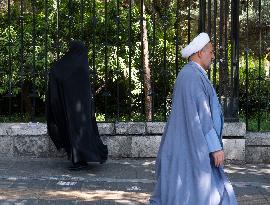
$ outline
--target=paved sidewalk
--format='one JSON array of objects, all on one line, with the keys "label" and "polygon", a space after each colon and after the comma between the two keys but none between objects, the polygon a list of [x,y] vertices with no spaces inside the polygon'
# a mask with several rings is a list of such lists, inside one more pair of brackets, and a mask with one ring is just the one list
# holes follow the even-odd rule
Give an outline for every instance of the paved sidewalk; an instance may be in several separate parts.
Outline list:
[{"label": "paved sidewalk", "polygon": [[[153,189],[154,183],[154,159],[132,159],[110,160],[103,165],[91,163],[87,170],[70,172],[67,168],[71,162],[61,159],[37,159],[23,158],[19,159],[9,158],[2,158],[0,161],[0,205],[9,205],[13,204],[20,205],[46,205],[50,204],[65,205],[81,205],[86,204],[95,205],[139,205],[146,204]],[[236,192],[239,205],[270,205],[270,165],[227,165],[226,170]]]}]

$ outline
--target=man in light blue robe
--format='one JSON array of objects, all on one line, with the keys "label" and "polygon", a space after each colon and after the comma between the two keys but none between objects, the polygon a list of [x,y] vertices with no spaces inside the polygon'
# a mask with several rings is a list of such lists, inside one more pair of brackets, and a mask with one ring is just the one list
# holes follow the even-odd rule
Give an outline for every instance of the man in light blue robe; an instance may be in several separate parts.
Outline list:
[{"label": "man in light blue robe", "polygon": [[224,158],[224,154],[222,140],[223,116],[221,108],[215,90],[207,76],[206,71],[209,67],[214,57],[213,48],[207,33],[201,33],[185,48],[182,51],[182,56],[190,59],[189,63],[185,65],[178,75],[174,86],[172,108],[170,115],[163,134],[156,162],[156,172],[157,182],[150,200],[150,205],[237,205],[236,198],[232,186],[225,175],[223,166]]}]

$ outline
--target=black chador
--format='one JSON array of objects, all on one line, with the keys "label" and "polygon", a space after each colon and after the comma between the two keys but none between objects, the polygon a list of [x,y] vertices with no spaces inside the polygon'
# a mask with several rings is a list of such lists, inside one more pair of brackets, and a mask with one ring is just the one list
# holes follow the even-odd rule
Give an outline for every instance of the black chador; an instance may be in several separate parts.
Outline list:
[{"label": "black chador", "polygon": [[106,161],[108,153],[107,146],[103,144],[100,138],[94,113],[92,103],[92,95],[89,77],[89,67],[86,47],[80,41],[74,41],[70,43],[69,51],[59,60],[55,63],[50,71],[49,78],[47,101],[47,120],[48,132],[57,149],[64,148],[73,164],[70,169],[79,169],[87,167],[87,162],[98,162],[102,163]]}]

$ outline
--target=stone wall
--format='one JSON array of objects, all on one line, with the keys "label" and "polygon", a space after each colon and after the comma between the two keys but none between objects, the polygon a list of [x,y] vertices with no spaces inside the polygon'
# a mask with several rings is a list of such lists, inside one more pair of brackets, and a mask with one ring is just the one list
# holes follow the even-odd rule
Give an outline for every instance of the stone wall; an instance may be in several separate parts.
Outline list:
[{"label": "stone wall", "polygon": [[[127,157],[155,157],[157,153],[163,131],[165,126],[165,122],[119,122],[117,123],[98,123],[99,132],[104,143],[108,145],[110,157],[118,158]],[[65,154],[56,150],[52,142],[47,134],[46,124],[40,123],[0,123],[0,156],[7,156],[18,157],[22,156],[41,157],[64,157]],[[226,159],[229,161],[237,162],[269,162],[270,134],[252,133],[246,133],[245,127],[245,123],[225,123],[223,134]]]},{"label": "stone wall", "polygon": [[249,163],[255,163],[253,162],[260,163],[270,163],[270,132],[248,132],[246,135],[246,162]]}]

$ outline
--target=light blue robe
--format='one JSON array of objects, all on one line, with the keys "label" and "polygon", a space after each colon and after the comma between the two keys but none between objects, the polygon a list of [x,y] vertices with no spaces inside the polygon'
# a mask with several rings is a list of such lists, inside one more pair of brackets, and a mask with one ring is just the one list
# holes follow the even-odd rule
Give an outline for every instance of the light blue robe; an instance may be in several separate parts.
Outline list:
[{"label": "light blue robe", "polygon": [[156,172],[157,182],[153,193],[150,199],[150,205],[237,205],[233,189],[230,183],[224,173],[223,167],[216,168],[213,163],[211,152],[217,151],[223,149],[222,139],[223,117],[220,105],[215,91],[207,76],[196,63],[190,61],[180,72],[175,83],[173,95],[172,109],[162,137],[160,146],[156,162]]}]

